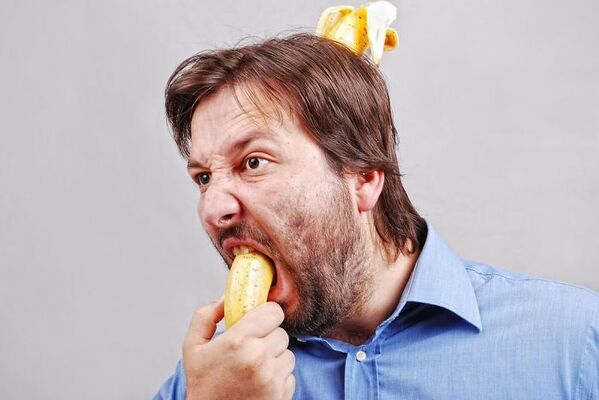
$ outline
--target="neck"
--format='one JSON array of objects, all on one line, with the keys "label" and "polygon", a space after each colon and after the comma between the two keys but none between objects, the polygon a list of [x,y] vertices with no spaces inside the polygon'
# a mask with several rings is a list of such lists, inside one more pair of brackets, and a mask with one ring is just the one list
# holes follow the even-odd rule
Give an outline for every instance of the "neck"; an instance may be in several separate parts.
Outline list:
[{"label": "neck", "polygon": [[[391,315],[397,306],[420,253],[418,249],[413,254],[405,255],[401,253],[395,262],[388,262],[382,252],[374,252],[378,255],[372,260],[373,274],[370,282],[372,295],[368,298],[367,302],[360,307],[358,312],[350,316],[335,326],[325,332],[323,336],[344,341],[354,345],[359,345],[367,341],[374,333],[376,327]],[[406,247],[411,248],[411,240]]]}]

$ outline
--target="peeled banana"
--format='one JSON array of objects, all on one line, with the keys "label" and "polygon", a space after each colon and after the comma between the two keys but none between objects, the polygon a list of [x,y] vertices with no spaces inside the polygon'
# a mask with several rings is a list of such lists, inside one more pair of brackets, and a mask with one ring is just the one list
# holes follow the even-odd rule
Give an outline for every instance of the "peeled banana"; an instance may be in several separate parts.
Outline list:
[{"label": "peeled banana", "polygon": [[240,254],[237,254],[232,264],[228,275],[224,301],[224,310],[225,326],[227,329],[233,325],[251,309],[266,302],[275,271],[273,264],[267,257],[256,251],[244,247]]},{"label": "peeled banana", "polygon": [[322,13],[317,24],[316,35],[334,40],[346,45],[358,55],[363,55],[369,48],[370,57],[375,64],[379,66],[383,51],[389,51],[395,49],[398,44],[398,33],[389,26],[396,18],[396,8],[386,0],[380,0],[366,3],[356,9],[346,5],[329,7]]}]

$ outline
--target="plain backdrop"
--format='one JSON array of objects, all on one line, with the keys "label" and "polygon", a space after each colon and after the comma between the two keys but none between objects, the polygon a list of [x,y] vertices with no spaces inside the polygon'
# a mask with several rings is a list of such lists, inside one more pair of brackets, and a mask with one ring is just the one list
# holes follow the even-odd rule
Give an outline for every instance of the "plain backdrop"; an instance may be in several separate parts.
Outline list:
[{"label": "plain backdrop", "polygon": [[[179,157],[164,116],[163,93],[167,78],[181,60],[205,48],[232,46],[245,36],[267,37],[288,31],[312,31],[321,12],[336,1],[265,1],[28,1],[0,1],[0,397],[6,399],[150,399],[176,366],[183,337],[194,307],[220,296],[225,284],[225,267],[203,232],[195,211],[198,194],[185,172],[185,161]],[[599,289],[599,25],[597,0],[397,0],[398,19],[393,26],[401,33],[399,50],[384,55],[381,69],[387,78],[400,135],[399,157],[405,184],[416,207],[460,256],[514,271]]]}]

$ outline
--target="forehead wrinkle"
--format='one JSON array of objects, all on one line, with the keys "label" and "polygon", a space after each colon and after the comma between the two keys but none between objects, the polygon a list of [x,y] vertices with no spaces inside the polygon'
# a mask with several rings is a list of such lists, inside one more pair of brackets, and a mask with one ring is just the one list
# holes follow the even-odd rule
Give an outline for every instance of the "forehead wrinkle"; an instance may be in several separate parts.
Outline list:
[{"label": "forehead wrinkle", "polygon": [[[283,125],[286,114],[285,107],[280,99],[258,84],[248,82],[244,82],[233,87],[233,96],[240,109],[255,114],[260,118],[265,125],[270,125],[270,122],[276,121],[279,126]],[[290,105],[286,106],[291,109]]]},{"label": "forehead wrinkle", "polygon": [[285,134],[301,133],[305,135],[312,141],[318,144],[313,133],[307,128],[302,118],[295,110],[294,101],[271,91],[261,83],[254,83],[247,81],[233,86],[233,94],[239,108],[245,110],[249,113],[258,117],[261,122],[267,127],[274,130],[281,129],[285,130]]},{"label": "forehead wrinkle", "polygon": [[[195,168],[208,168],[215,160],[221,162],[227,158],[224,154],[231,155],[246,148],[250,143],[264,139],[268,139],[277,144],[281,143],[278,138],[271,129],[257,129],[245,129],[240,133],[229,132],[226,139],[219,150],[212,155],[210,161],[209,157],[203,157],[200,153],[199,160],[194,159],[190,154],[187,165],[188,169]],[[208,162],[203,160],[209,160]]]},{"label": "forehead wrinkle", "polygon": [[216,95],[222,94],[225,92],[232,95],[237,107],[239,114],[235,114],[231,119],[233,120],[246,115],[256,129],[270,131],[279,128],[284,128],[288,125],[296,125],[303,129],[303,125],[295,114],[291,103],[280,97],[258,84],[248,81],[234,84],[223,88]]},{"label": "forehead wrinkle", "polygon": [[[219,102],[219,109],[215,109],[209,106],[202,114],[202,118],[209,129],[218,127],[221,131],[218,135],[225,135],[226,140],[224,144],[227,149],[236,148],[253,137],[265,137],[273,139],[276,143],[280,143],[276,134],[277,128],[285,128],[286,124],[294,124],[294,118],[269,100],[265,102],[249,97],[247,92],[242,89],[238,92],[239,87],[233,88],[224,88],[214,97],[232,95],[237,107],[224,104]],[[194,147],[192,142],[192,151],[188,159],[188,168],[197,167],[207,167],[208,158],[200,153],[197,160],[193,158],[193,148],[196,146],[198,154],[202,147],[198,144]],[[192,137],[196,137],[196,143],[198,143],[197,138],[203,130],[196,118],[194,125]],[[195,111],[202,110],[202,103]],[[241,136],[244,139],[235,139]]]},{"label": "forehead wrinkle", "polygon": [[[234,139],[227,140],[223,146],[227,151],[214,154],[211,158],[223,161],[226,157],[222,154],[230,154],[243,149],[251,142],[265,138],[269,138],[278,144],[278,141],[271,131],[267,130],[249,130],[240,134]],[[188,169],[195,168],[207,168],[211,161],[209,162],[203,161],[207,159],[200,155],[196,161],[191,155],[188,159],[187,166]],[[230,139],[233,135],[232,133],[228,135]]]},{"label": "forehead wrinkle", "polygon": [[[264,118],[263,112],[255,107],[252,103],[243,103],[235,96],[237,107],[226,107],[226,109],[217,111],[211,110],[207,114],[207,125],[219,126],[227,136],[231,136],[240,130],[243,131],[247,130],[245,125],[250,125],[257,130],[261,130],[270,131],[271,125],[268,118]],[[199,134],[202,130],[202,128],[196,121],[195,125]]]}]

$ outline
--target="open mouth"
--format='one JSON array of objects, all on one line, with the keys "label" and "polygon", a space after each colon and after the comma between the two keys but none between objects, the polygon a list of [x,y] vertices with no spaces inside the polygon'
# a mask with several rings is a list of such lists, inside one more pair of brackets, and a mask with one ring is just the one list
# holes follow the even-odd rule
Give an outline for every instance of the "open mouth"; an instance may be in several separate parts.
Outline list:
[{"label": "open mouth", "polygon": [[260,254],[270,262],[273,267],[274,274],[273,275],[273,279],[271,284],[270,291],[272,291],[276,286],[277,280],[277,276],[275,264],[273,260],[265,254],[257,250],[250,246],[246,245],[239,245],[232,248],[233,255],[236,257],[240,255],[248,254],[253,253]]}]

